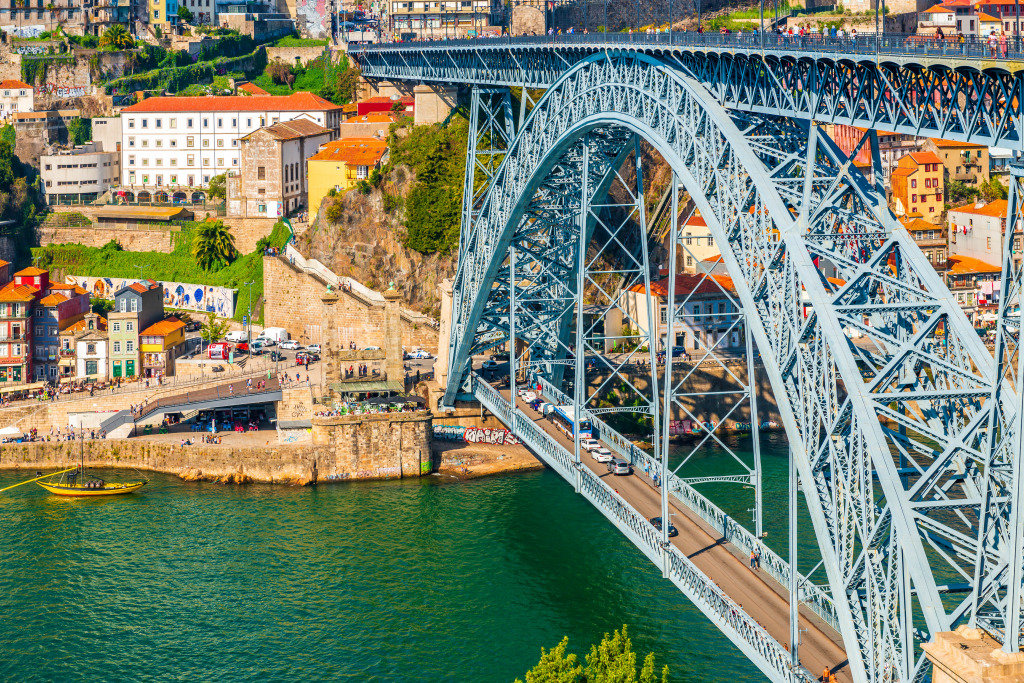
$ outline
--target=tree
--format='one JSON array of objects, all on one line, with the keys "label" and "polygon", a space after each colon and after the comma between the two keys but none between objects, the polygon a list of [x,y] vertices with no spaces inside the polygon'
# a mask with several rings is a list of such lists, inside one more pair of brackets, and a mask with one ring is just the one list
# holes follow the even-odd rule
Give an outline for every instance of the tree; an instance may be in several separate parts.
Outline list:
[{"label": "tree", "polygon": [[76,117],[69,122],[67,127],[68,129],[69,141],[74,145],[82,145],[92,140],[91,119],[84,119]]},{"label": "tree", "polygon": [[177,14],[178,17],[182,22],[190,24],[193,22],[193,16],[191,12],[187,7],[183,6],[179,6]]},{"label": "tree", "polygon": [[104,32],[100,39],[100,47],[108,47],[117,50],[128,50],[134,48],[135,42],[125,26],[121,24],[111,24]]},{"label": "tree", "polygon": [[226,172],[218,175],[213,176],[208,184],[208,195],[212,198],[226,199]]},{"label": "tree", "polygon": [[204,221],[197,229],[192,246],[192,254],[196,261],[197,265],[205,270],[216,270],[229,264],[238,255],[233,236],[223,222],[219,221]]},{"label": "tree", "polygon": [[988,182],[981,185],[980,190],[982,198],[987,202],[1006,199],[1008,195],[1007,189],[996,177],[992,177]]},{"label": "tree", "polygon": [[[586,657],[586,667],[580,664],[575,654],[566,654],[568,638],[563,638],[559,645],[547,652],[542,647],[540,662],[525,674],[525,683],[658,683],[653,653],[648,654],[638,675],[636,667],[636,658],[625,624],[620,631],[615,631],[612,636],[605,634],[600,644],[592,646],[590,652]],[[662,668],[660,683],[667,683],[669,671],[667,665]]]},{"label": "tree", "polygon": [[951,180],[946,184],[946,192],[949,203],[954,207],[961,205],[970,201],[978,196],[978,190],[968,186],[963,181]]},{"label": "tree", "polygon": [[210,311],[207,315],[207,319],[200,329],[200,337],[209,344],[222,338],[228,332],[229,324],[225,321],[218,321],[214,313]]},{"label": "tree", "polygon": [[109,299],[91,298],[90,303],[92,312],[105,317],[114,307],[114,301]]},{"label": "tree", "polygon": [[283,62],[277,60],[266,67],[266,74],[271,78],[274,83],[285,85],[291,87],[295,81],[296,77],[291,67]]}]

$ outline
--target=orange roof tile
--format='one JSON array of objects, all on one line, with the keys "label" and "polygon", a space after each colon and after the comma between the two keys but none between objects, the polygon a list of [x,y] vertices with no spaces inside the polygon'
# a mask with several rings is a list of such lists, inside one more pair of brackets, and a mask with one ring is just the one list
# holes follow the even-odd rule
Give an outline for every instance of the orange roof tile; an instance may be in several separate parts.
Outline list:
[{"label": "orange roof tile", "polygon": [[918,171],[918,169],[903,167],[897,167],[891,172],[891,176],[900,176],[900,177],[912,175]]},{"label": "orange roof tile", "polygon": [[[83,319],[76,322],[63,330],[61,334],[72,334],[88,330],[87,329],[87,320]],[[96,319],[96,329],[102,331],[107,329],[107,319],[99,315]]]},{"label": "orange roof tile", "polygon": [[358,115],[349,117],[344,123],[392,123],[398,120],[397,115],[391,112],[373,112],[360,116]]},{"label": "orange roof tile", "polygon": [[976,203],[969,204],[959,207],[950,209],[950,213],[954,212],[992,217],[1005,218],[1007,214],[1007,200],[997,200],[979,207]]},{"label": "orange roof tile", "polygon": [[989,22],[1000,22],[1002,21],[998,18],[983,12],[979,12],[978,16],[980,21]]},{"label": "orange roof tile", "polygon": [[719,263],[723,263],[724,260],[720,253],[712,256],[702,259],[702,262]]},{"label": "orange roof tile", "polygon": [[952,141],[935,138],[929,138],[930,141],[940,148],[972,148],[972,149],[985,147],[984,145],[962,142]]},{"label": "orange roof tile", "polygon": [[132,283],[128,288],[138,293],[144,293],[148,291],[147,287],[139,283]]},{"label": "orange roof tile", "polygon": [[175,331],[184,327],[186,324],[175,317],[171,316],[152,325],[140,332],[140,336],[165,336]]},{"label": "orange roof tile", "polygon": [[309,161],[336,161],[351,165],[376,165],[387,151],[387,142],[373,137],[354,137],[352,138],[343,138],[325,144],[318,153],[310,157]]},{"label": "orange roof tile", "polygon": [[55,306],[70,300],[68,297],[59,293],[53,293],[41,299],[39,303],[46,306]]},{"label": "orange roof tile", "polygon": [[705,227],[708,225],[699,212],[694,212],[690,217],[684,224],[684,226]]},{"label": "orange roof tile", "polygon": [[24,302],[31,301],[35,298],[36,290],[26,285],[22,285],[12,282],[0,289],[0,302]]},{"label": "orange roof tile", "polygon": [[303,91],[284,96],[206,96],[184,97],[164,96],[148,98],[138,103],[122,109],[122,113],[200,112],[235,111],[324,111],[341,109],[342,108],[313,93]]},{"label": "orange roof tile", "polygon": [[35,276],[45,274],[49,271],[32,266],[31,266],[15,273],[14,276]]},{"label": "orange roof tile", "polygon": [[31,89],[32,86],[22,81],[14,79],[7,79],[0,82],[0,89]]},{"label": "orange roof tile", "polygon": [[910,157],[915,163],[922,164],[928,164],[932,163],[937,164],[941,163],[941,159],[936,156],[933,152],[910,152],[903,158]]},{"label": "orange roof tile", "polygon": [[941,229],[941,226],[937,226],[924,220],[919,216],[923,215],[916,211],[915,213],[908,216],[901,217],[899,220],[907,230],[934,230],[937,228]]},{"label": "orange roof tile", "polygon": [[947,261],[947,266],[951,275],[963,275],[978,274],[1001,273],[1001,267],[987,263],[979,259],[971,257],[956,255],[950,255]]},{"label": "orange roof tile", "polygon": [[[735,293],[731,278],[725,276],[683,273],[675,275],[675,292],[677,296],[693,294],[721,294],[723,290],[728,293]],[[664,297],[668,295],[668,278],[651,283],[651,293],[655,296]],[[645,293],[645,286],[641,283],[631,287],[629,291],[640,293]]]},{"label": "orange roof tile", "polygon": [[405,96],[398,99],[393,99],[387,96],[375,96],[360,101],[358,104],[365,104],[369,103],[378,104],[386,104],[384,103],[392,104],[396,102],[399,102],[406,105],[414,105],[415,101],[415,98],[411,96]]},{"label": "orange roof tile", "polygon": [[249,82],[238,86],[238,90],[249,95],[259,95],[261,96],[267,95],[271,94],[253,83]]},{"label": "orange roof tile", "polygon": [[73,290],[78,286],[72,283],[50,283],[50,290]]},{"label": "orange roof tile", "polygon": [[936,5],[928,9],[924,10],[919,13],[951,13],[955,10],[944,6],[940,4],[941,5]]}]

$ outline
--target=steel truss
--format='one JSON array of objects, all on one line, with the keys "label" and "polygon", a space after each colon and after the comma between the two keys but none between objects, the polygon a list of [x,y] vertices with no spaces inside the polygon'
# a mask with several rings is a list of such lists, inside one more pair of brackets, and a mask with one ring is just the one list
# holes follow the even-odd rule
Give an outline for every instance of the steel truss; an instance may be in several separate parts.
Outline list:
[{"label": "steel truss", "polygon": [[1013,63],[979,69],[955,57],[920,60],[858,55],[823,54],[793,49],[760,50],[755,44],[731,46],[727,49],[684,45],[668,46],[656,41],[626,45],[589,41],[580,43],[566,40],[563,44],[526,41],[455,46],[420,44],[371,46],[355,54],[365,78],[537,88],[551,87],[569,68],[599,53],[648,54],[686,69],[726,108],[823,122],[880,128],[900,133],[1013,147],[1022,144],[1021,123],[1024,112],[1024,71],[1011,71]]},{"label": "steel truss", "polygon": [[[990,619],[1018,566],[999,568],[1011,555],[991,541],[1021,527],[1015,508],[992,480],[1007,476],[988,460],[994,361],[934,270],[885,206],[884,196],[853,169],[851,162],[818,127],[800,120],[723,109],[684,65],[638,54],[612,53],[588,58],[567,71],[535,107],[495,173],[462,251],[453,301],[451,378],[444,401],[452,403],[472,354],[509,337],[510,281],[515,313],[514,334],[531,348],[516,358],[558,392],[558,369],[585,363],[585,353],[568,357],[574,315],[578,350],[588,346],[579,329],[588,270],[585,245],[594,238],[594,207],[603,203],[618,161],[631,154],[639,136],[660,153],[692,196],[719,246],[779,405],[820,550],[830,597],[812,598],[840,629],[856,681],[917,681],[928,673],[919,643],[970,619]],[[773,680],[793,680],[789,664],[768,663],[754,635],[722,629]],[[977,571],[990,587],[977,601],[969,591]],[[591,400],[577,381],[573,400],[579,405]],[[482,398],[491,389],[476,380],[469,387]],[[633,273],[651,273],[645,253]],[[685,483],[671,482],[675,495],[686,495]],[[657,396],[649,408],[658,429]],[[646,455],[617,446],[639,461]]]}]

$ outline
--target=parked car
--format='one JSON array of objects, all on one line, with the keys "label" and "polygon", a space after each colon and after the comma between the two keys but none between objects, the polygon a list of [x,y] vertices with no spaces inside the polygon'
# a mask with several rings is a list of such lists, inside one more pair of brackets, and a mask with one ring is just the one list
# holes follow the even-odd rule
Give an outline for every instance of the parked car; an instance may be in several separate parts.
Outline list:
[{"label": "parked car", "polygon": [[248,353],[250,348],[249,344],[245,342],[241,342],[236,345],[235,348],[236,353]]},{"label": "parked car", "polygon": [[491,355],[491,359],[500,362],[508,362],[510,359],[510,354],[507,352],[498,352]]},{"label": "parked car", "polygon": [[188,332],[196,331],[200,330],[202,326],[199,321],[192,320],[185,323],[185,331]]},{"label": "parked car", "polygon": [[414,351],[409,354],[409,359],[428,359],[432,358],[431,354],[427,351],[420,349]]},{"label": "parked car", "polygon": [[297,350],[303,347],[297,342],[293,340],[287,340],[280,343],[280,348],[283,350]]},{"label": "parked car", "polygon": [[592,439],[585,438],[580,440],[580,444],[581,448],[589,452],[601,447],[599,441]]},{"label": "parked car", "polygon": [[276,327],[270,327],[264,329],[259,336],[273,341],[273,342],[278,344],[289,339],[289,334],[284,328]]},{"label": "parked car", "polygon": [[321,354],[321,345],[317,343],[318,344],[312,344],[306,347],[307,351],[317,354]]},{"label": "parked car", "polygon": [[482,370],[495,370],[499,367],[499,363],[493,360],[485,360],[482,364]]},{"label": "parked car", "polygon": [[[597,448],[592,450],[591,453],[595,461],[600,462],[610,463],[616,459],[609,449],[600,446]],[[628,470],[625,474],[629,474]],[[614,473],[618,474],[621,472],[616,472]]]},{"label": "parked car", "polygon": [[528,391],[523,395],[523,399],[528,403],[535,401],[538,397],[533,391]]},{"label": "parked car", "polygon": [[[624,459],[612,457],[607,463],[607,467],[608,471],[616,475],[628,475],[632,474],[632,469],[629,463]],[[595,453],[595,459],[597,457]]]},{"label": "parked car", "polygon": [[235,330],[228,332],[225,336],[225,340],[233,343],[244,342],[248,342],[248,333],[243,330]]},{"label": "parked car", "polygon": [[377,351],[381,350],[379,346],[369,346],[364,348],[364,350],[369,351]]},{"label": "parked car", "polygon": [[269,337],[265,337],[261,335],[254,341],[259,343],[265,347],[271,347],[277,345],[277,341],[274,339]]},{"label": "parked car", "polygon": [[[662,531],[662,517],[654,517],[649,520],[654,527],[658,532]],[[678,530],[669,522],[668,533],[669,537],[673,537],[678,536]]]},{"label": "parked car", "polygon": [[273,361],[281,361],[286,359],[285,355],[277,351],[272,351],[269,358]]}]

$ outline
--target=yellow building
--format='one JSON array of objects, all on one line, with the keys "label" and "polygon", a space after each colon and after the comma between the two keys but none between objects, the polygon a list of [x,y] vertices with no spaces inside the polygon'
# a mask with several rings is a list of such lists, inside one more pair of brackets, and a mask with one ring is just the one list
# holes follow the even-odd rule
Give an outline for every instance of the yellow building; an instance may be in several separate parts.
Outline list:
[{"label": "yellow building", "polygon": [[367,179],[372,171],[380,168],[386,159],[388,150],[386,141],[371,137],[354,137],[339,139],[325,144],[318,153],[308,159],[308,206],[312,219],[318,214],[322,200],[333,189],[344,193],[353,187],[361,180]]},{"label": "yellow building", "polygon": [[941,159],[932,152],[913,152],[902,157],[890,176],[895,214],[899,216],[918,217],[936,226],[941,225],[942,221],[944,186],[944,179]]},{"label": "yellow building", "polygon": [[174,374],[174,359],[185,350],[185,323],[172,316],[151,325],[139,333],[140,339],[140,350],[142,357],[143,377],[152,377],[169,376]]},{"label": "yellow building", "polygon": [[172,27],[178,23],[178,4],[177,0],[148,0],[149,9],[148,14],[150,26],[160,26],[163,31],[169,31]]}]

